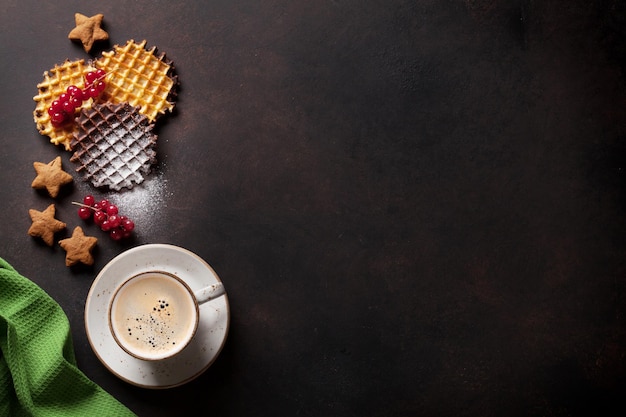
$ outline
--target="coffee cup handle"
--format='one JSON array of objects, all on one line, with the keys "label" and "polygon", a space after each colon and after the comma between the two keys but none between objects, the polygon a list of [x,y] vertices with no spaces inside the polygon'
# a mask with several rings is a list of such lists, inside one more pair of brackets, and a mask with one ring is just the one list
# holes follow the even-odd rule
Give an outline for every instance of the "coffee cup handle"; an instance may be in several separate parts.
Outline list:
[{"label": "coffee cup handle", "polygon": [[197,290],[194,294],[198,303],[201,304],[211,300],[225,294],[225,289],[222,283],[218,281],[218,283],[210,285],[201,289]]}]

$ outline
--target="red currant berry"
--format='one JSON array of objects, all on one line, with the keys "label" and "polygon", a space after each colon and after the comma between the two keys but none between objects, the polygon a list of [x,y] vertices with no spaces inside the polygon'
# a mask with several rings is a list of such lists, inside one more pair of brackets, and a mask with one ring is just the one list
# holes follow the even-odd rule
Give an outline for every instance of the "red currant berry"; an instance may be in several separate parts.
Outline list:
[{"label": "red currant berry", "polygon": [[80,100],[78,97],[72,96],[70,99],[70,103],[76,108],[78,108],[82,106],[82,97]]},{"label": "red currant berry", "polygon": [[66,90],[68,94],[72,97],[77,99],[81,101],[83,100],[83,94],[82,90],[78,87],[74,85],[70,85]]},{"label": "red currant berry", "polygon": [[100,211],[96,211],[93,215],[94,221],[97,225],[101,225],[106,221],[108,216],[104,212]]},{"label": "red currant berry", "polygon": [[110,224],[111,228],[117,228],[121,225],[121,221],[118,215],[110,215],[108,219],[108,220]]},{"label": "red currant berry", "polygon": [[51,123],[55,126],[59,126],[63,125],[66,121],[66,114],[63,112],[56,112],[50,116],[51,120]]},{"label": "red currant berry", "polygon": [[116,205],[112,204],[108,204],[105,209],[106,213],[110,216],[119,214],[118,213],[118,208]]},{"label": "red currant berry", "polygon": [[88,220],[90,217],[91,219],[92,210],[86,207],[80,207],[78,210],[78,215],[81,219],[86,220]]},{"label": "red currant berry", "polygon": [[89,206],[93,206],[95,202],[95,198],[91,195],[88,195],[84,197],[83,202],[84,204]]},{"label": "red currant berry", "polygon": [[117,228],[115,228],[110,231],[110,236],[113,240],[118,241],[124,237],[124,235],[123,231]]},{"label": "red currant berry", "polygon": [[129,233],[133,231],[135,226],[134,222],[131,220],[126,218],[122,220],[121,226],[124,230],[125,231]]},{"label": "red currant berry", "polygon": [[102,93],[105,90],[106,86],[105,82],[102,80],[97,80],[93,85],[98,93],[98,95]]},{"label": "red currant berry", "polygon": [[63,110],[62,104],[63,104],[60,100],[56,99],[57,100],[53,100],[51,104],[50,109],[54,110],[56,112],[62,112]]},{"label": "red currant berry", "polygon": [[112,226],[109,220],[107,219],[100,224],[100,226],[101,230],[105,232],[110,231],[112,228]]},{"label": "red currant berry", "polygon": [[101,80],[105,78],[103,77],[106,77],[106,71],[103,71],[105,70],[99,68],[98,70],[97,68],[95,72],[96,78]]},{"label": "red currant berry", "polygon": [[90,71],[84,76],[87,86],[89,86],[98,78],[96,72],[92,71]]},{"label": "red currant berry", "polygon": [[88,97],[94,99],[98,97],[100,93],[95,86],[89,86],[85,92]]},{"label": "red currant berry", "polygon": [[67,93],[62,93],[59,97],[58,101],[59,100],[62,103],[69,101],[69,100],[71,96]]},{"label": "red currant berry", "polygon": [[76,107],[70,98],[68,101],[64,101],[63,104],[63,111],[68,114],[70,115],[74,114]]}]

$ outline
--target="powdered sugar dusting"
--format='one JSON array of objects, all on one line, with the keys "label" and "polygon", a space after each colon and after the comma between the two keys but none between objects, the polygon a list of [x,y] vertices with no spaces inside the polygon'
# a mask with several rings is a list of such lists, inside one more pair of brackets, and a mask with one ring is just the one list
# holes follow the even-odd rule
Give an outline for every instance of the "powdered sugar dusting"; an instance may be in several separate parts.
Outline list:
[{"label": "powdered sugar dusting", "polygon": [[141,184],[136,185],[130,190],[125,191],[121,193],[116,193],[110,197],[111,202],[117,204],[120,210],[120,213],[130,218],[136,224],[135,232],[139,234],[144,233],[150,233],[154,227],[163,223],[161,220],[167,209],[167,202],[173,194],[168,191],[167,182],[162,172],[155,172],[147,176]]}]

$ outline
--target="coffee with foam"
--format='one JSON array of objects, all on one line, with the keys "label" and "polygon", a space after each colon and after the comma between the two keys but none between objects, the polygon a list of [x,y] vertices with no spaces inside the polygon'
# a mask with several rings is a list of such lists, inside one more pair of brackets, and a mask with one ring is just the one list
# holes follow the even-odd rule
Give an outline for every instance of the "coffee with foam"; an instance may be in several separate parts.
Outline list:
[{"label": "coffee with foam", "polygon": [[174,355],[184,348],[195,332],[198,321],[198,306],[192,291],[182,280],[168,273],[154,271],[140,274],[128,280],[118,288],[111,303],[109,315],[112,333],[122,348],[132,355],[147,360],[161,359]]}]

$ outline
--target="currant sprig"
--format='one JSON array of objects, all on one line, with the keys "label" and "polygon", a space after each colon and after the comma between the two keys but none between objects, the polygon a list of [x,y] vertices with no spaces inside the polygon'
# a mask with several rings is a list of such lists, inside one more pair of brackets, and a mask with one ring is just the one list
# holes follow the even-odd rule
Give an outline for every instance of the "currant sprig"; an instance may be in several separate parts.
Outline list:
[{"label": "currant sprig", "polygon": [[51,122],[54,127],[59,127],[72,120],[76,110],[82,106],[83,102],[91,98],[95,99],[99,97],[106,87],[106,83],[104,80],[107,74],[102,68],[86,73],[84,77],[86,86],[82,89],[74,85],[68,86],[65,92],[60,95],[58,99],[53,100],[48,110]]},{"label": "currant sprig", "polygon": [[101,230],[108,233],[113,240],[119,240],[123,238],[127,238],[131,236],[135,226],[134,222],[127,217],[119,214],[118,207],[105,199],[97,202],[92,195],[88,195],[83,198],[83,203],[75,202],[71,203],[80,206],[78,210],[78,215],[81,219],[86,220],[93,218],[94,223],[99,226]]}]

